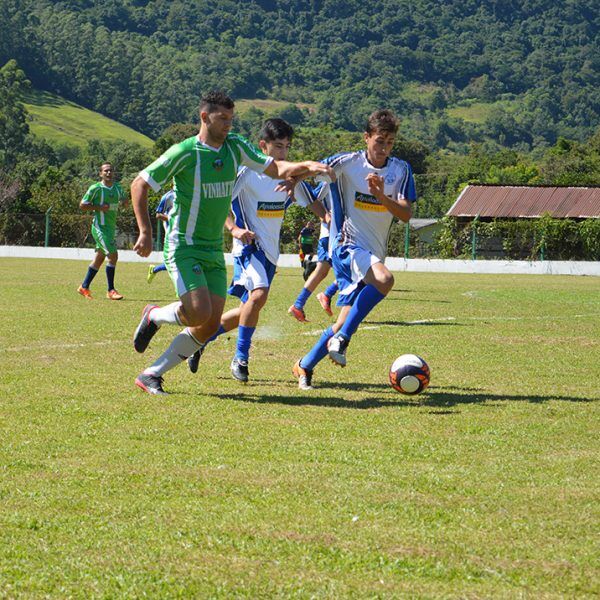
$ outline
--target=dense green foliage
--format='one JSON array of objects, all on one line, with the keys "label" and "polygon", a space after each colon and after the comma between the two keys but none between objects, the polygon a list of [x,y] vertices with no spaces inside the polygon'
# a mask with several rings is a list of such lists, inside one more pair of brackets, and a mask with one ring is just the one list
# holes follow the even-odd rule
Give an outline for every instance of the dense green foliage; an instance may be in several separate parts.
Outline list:
[{"label": "dense green foliage", "polygon": [[475,257],[480,258],[495,258],[499,257],[517,260],[581,260],[600,261],[600,219],[590,219],[579,221],[572,219],[555,219],[547,214],[538,219],[497,219],[484,222],[475,219],[466,224],[460,224],[456,219],[447,217],[442,220],[442,226],[434,247],[434,253],[441,258],[473,258],[473,242],[475,246]]},{"label": "dense green foliage", "polygon": [[[198,127],[192,123],[175,123],[163,131],[152,150],[122,141],[89,139],[84,148],[66,146],[62,143],[49,145],[31,135],[27,113],[21,101],[30,83],[14,61],[9,61],[0,71],[0,242],[39,245],[44,241],[44,215],[50,209],[53,223],[51,245],[82,245],[87,235],[89,219],[78,211],[78,203],[85,189],[97,176],[98,165],[105,160],[112,160],[126,189],[137,172],[173,143],[194,134]],[[434,151],[419,141],[406,137],[403,131],[397,138],[394,154],[410,161],[415,172],[420,200],[415,207],[416,217],[438,217],[443,215],[467,183],[481,183],[575,185],[600,185],[600,130],[582,143],[561,138],[550,148],[527,154],[500,148],[494,144],[471,144],[466,153]],[[328,127],[298,126],[290,158],[296,160],[320,158],[344,150],[363,148],[362,134]],[[289,211],[284,222],[282,240],[285,252],[295,251],[294,241],[301,224],[309,215],[301,208]],[[244,113],[237,128],[255,141],[260,124],[269,113],[256,109]],[[390,238],[389,255],[404,255],[404,230],[396,225]],[[580,240],[569,257],[591,258],[598,255],[593,243]],[[131,211],[119,215],[119,227],[132,239],[135,234],[135,224]],[[531,241],[510,251],[510,255],[535,255]],[[446,255],[459,255],[465,252],[456,246],[449,253],[442,242],[439,250]],[[151,210],[159,199],[153,193],[150,198]],[[547,256],[566,256],[563,249]],[[593,241],[596,229],[588,234]]]},{"label": "dense green foliage", "polygon": [[[313,0],[196,1],[146,0],[2,0],[0,7],[0,64],[15,57],[36,86],[53,91],[155,137],[170,124],[194,117],[199,93],[215,87],[226,89],[236,97],[264,97],[313,103],[317,111],[295,115],[313,125],[329,124],[348,129],[360,129],[368,112],[385,104],[407,118],[411,135],[434,147],[464,144],[467,140],[491,138],[505,145],[526,147],[555,142],[559,135],[582,140],[599,121],[599,10],[595,0],[538,0],[525,2],[488,0],[398,0],[359,1]],[[444,108],[476,101],[491,103],[491,113],[479,124],[446,115]]]}]

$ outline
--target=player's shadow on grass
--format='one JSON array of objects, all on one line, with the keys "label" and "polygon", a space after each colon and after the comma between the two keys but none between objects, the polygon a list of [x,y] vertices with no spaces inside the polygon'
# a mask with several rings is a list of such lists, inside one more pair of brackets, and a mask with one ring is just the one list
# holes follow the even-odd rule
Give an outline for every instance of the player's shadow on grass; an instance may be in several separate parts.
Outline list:
[{"label": "player's shadow on grass", "polygon": [[[378,384],[322,381],[318,383],[313,392],[296,391],[292,394],[264,394],[258,389],[254,392],[250,387],[240,393],[221,393],[205,394],[221,399],[255,403],[274,403],[295,406],[311,405],[337,408],[358,409],[407,407],[450,408],[462,405],[475,404],[487,405],[491,407],[496,406],[503,402],[527,402],[535,404],[541,404],[552,400],[583,403],[598,402],[599,398],[586,398],[557,395],[511,395],[495,394],[471,388],[464,388],[465,393],[459,393],[443,391],[443,388],[428,390],[425,394],[417,396],[403,396],[391,390],[388,385]],[[351,392],[384,393],[382,397],[368,397],[361,399],[345,399],[338,393],[333,396],[318,396],[319,393],[332,389]],[[257,389],[265,384],[256,380]],[[447,410],[434,414],[449,414]]]},{"label": "player's shadow on grass", "polygon": [[[373,398],[367,398],[359,400],[344,399],[337,396],[316,396],[314,392],[309,391],[305,392],[298,391],[295,395],[278,394],[244,393],[222,393],[202,394],[226,400],[263,404],[280,404],[292,406],[315,406],[350,409],[366,409],[375,408],[408,406],[413,404],[404,400],[394,401],[390,401]],[[329,386],[324,386],[317,389],[325,389]]]},{"label": "player's shadow on grass", "polygon": [[549,394],[550,395],[516,395],[494,394],[482,391],[475,391],[471,393],[454,393],[432,390],[423,396],[419,404],[422,406],[437,407],[450,407],[468,404],[480,404],[484,405],[488,403],[491,406],[498,403],[505,402],[527,402],[537,404],[545,403],[551,400],[555,400],[567,402],[579,402],[583,403],[596,402],[600,399],[575,397]]},{"label": "player's shadow on grass", "polygon": [[[348,382],[333,382],[325,380],[317,383],[315,388],[324,389],[329,389],[331,388],[351,391],[376,392],[387,392],[391,396],[398,395],[392,389],[389,384]],[[279,386],[294,383],[291,379],[282,380],[280,379],[270,379],[272,380],[252,378],[251,384],[258,384],[261,386]]]}]

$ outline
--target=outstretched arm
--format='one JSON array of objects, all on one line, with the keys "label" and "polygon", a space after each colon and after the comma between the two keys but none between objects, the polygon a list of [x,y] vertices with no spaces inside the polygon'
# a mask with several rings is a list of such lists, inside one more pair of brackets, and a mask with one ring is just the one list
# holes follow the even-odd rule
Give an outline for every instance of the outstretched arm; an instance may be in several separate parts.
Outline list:
[{"label": "outstretched arm", "polygon": [[274,179],[293,179],[298,180],[306,177],[315,176],[321,174],[325,174],[334,179],[335,175],[332,169],[326,164],[315,161],[294,162],[273,160],[267,167],[263,173]]}]

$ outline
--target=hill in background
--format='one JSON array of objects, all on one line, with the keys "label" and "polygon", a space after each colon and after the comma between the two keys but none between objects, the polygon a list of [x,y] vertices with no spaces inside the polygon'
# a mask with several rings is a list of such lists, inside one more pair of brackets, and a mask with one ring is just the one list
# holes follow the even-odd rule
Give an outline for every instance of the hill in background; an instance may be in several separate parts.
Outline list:
[{"label": "hill in background", "polygon": [[44,139],[53,145],[57,143],[62,145],[83,147],[92,139],[98,139],[104,141],[124,141],[138,144],[145,148],[152,148],[153,140],[129,127],[91,110],[53,94],[36,90],[30,90],[24,100],[25,107],[30,116],[29,126],[32,133],[36,136]]},{"label": "hill in background", "polygon": [[600,13],[596,0],[559,3],[554,0],[531,2],[484,0],[469,3],[462,0],[376,0],[372,2],[321,0],[184,1],[180,0],[86,0],[55,2],[47,0],[13,0],[0,3],[0,64],[14,58],[37,89],[46,89],[155,137],[173,123],[194,121],[200,94],[218,87],[237,97],[280,101],[297,106],[297,124],[359,131],[370,111],[385,106],[394,109],[405,121],[405,133],[431,148],[468,153],[470,142],[491,142],[522,152],[553,145],[559,137],[584,141],[600,123],[597,89],[600,85]]}]

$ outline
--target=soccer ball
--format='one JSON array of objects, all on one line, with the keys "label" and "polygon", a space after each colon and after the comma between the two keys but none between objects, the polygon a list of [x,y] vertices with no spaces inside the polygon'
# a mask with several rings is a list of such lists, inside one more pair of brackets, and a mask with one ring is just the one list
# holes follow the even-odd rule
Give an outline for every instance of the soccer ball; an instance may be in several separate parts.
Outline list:
[{"label": "soccer ball", "polygon": [[411,395],[415,395],[420,393],[428,387],[430,380],[430,370],[425,360],[418,356],[413,354],[404,354],[397,358],[391,366],[389,374],[390,385],[396,390],[404,394]]}]

